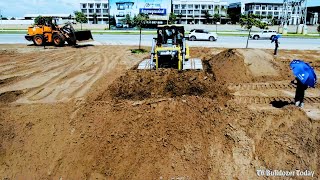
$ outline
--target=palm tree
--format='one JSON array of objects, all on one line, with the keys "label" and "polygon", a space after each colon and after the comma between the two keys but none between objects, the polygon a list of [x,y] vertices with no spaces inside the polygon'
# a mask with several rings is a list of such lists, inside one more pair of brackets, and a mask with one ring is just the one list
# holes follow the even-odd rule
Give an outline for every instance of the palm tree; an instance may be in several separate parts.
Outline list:
[{"label": "palm tree", "polygon": [[204,16],[206,20],[206,23],[209,23],[210,19],[212,15],[207,11],[209,10],[205,10],[204,12]]}]

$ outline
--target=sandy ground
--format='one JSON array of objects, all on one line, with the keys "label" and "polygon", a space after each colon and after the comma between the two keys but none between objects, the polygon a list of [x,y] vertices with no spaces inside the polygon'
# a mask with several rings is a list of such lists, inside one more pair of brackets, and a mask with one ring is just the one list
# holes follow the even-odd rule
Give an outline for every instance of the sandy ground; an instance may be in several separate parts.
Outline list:
[{"label": "sandy ground", "polygon": [[[131,54],[130,49],[136,47],[118,46],[82,46],[77,48],[67,47],[59,48],[49,47],[45,49],[32,46],[16,45],[0,45],[0,179],[258,179],[256,170],[307,170],[314,171],[313,179],[320,179],[320,106],[319,87],[306,90],[305,108],[298,108],[290,104],[293,100],[295,88],[290,82],[293,78],[288,66],[291,59],[302,59],[309,62],[318,72],[320,51],[291,51],[281,50],[278,56],[274,57],[271,50],[241,49],[191,48],[192,57],[200,57],[203,61],[204,71],[194,71],[178,72],[174,70],[140,71],[134,69],[138,62],[148,57],[148,54]],[[306,177],[295,176],[296,180]]]}]

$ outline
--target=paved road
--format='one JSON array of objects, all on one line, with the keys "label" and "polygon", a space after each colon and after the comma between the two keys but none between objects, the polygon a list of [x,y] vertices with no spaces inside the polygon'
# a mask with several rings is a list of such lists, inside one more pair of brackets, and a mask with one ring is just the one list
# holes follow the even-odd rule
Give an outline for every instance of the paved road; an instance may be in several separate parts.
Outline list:
[{"label": "paved road", "polygon": [[[247,37],[225,36],[220,36],[218,41],[214,42],[204,41],[200,41],[188,42],[191,47],[201,46],[199,47],[214,47],[237,48],[245,48]],[[93,36],[95,40],[94,42],[91,42],[91,44],[98,45],[138,45],[139,41],[139,35],[114,35],[108,34],[100,35],[94,34]],[[279,41],[280,43],[280,49],[289,49],[312,50],[320,50],[320,39],[281,38]],[[24,35],[20,34],[0,34],[0,44],[17,44],[15,43],[24,44],[30,44],[33,42],[29,42],[24,39]],[[275,45],[270,43],[270,40],[249,40],[249,48],[254,48],[273,49]],[[146,46],[151,46],[152,39],[153,35],[142,35],[141,45]]]}]

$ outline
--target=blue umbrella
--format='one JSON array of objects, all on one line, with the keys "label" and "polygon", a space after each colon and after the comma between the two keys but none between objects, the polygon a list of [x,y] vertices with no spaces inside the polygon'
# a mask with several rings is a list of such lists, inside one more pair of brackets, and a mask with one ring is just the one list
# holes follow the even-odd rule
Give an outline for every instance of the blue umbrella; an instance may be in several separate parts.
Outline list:
[{"label": "blue umbrella", "polygon": [[273,36],[271,43],[280,38],[282,36],[279,34],[275,36]]},{"label": "blue umbrella", "polygon": [[293,60],[290,64],[291,70],[292,68],[293,73],[303,84],[311,87],[315,87],[316,81],[317,83],[317,78],[313,68],[307,63],[301,60]]}]

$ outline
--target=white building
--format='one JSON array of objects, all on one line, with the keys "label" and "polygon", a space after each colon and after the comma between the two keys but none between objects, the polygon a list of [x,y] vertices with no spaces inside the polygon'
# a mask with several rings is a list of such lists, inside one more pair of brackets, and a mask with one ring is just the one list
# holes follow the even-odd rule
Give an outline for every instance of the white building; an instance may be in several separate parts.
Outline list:
[{"label": "white building", "polygon": [[[269,1],[263,0],[252,0],[254,1],[247,0],[243,0],[243,1],[235,3],[231,3],[228,8],[230,10],[234,9],[234,11],[238,11],[235,9],[240,9],[241,14],[253,14],[258,15],[263,19],[269,17],[274,18],[280,21],[283,11],[283,1],[281,0],[267,0]],[[298,10],[292,7],[289,7],[288,10],[289,24],[292,25],[296,25],[300,23],[299,20],[301,18]]]},{"label": "white building", "polygon": [[206,10],[212,17],[215,14],[220,14],[221,17],[226,17],[228,4],[226,1],[216,0],[172,0],[173,13],[177,15],[177,20],[182,22],[180,23],[185,24],[203,24],[208,21],[207,20],[206,16],[205,18],[205,14]]},{"label": "white building", "polygon": [[[91,24],[95,23],[98,24],[107,24],[109,21],[109,7],[108,0],[81,0],[80,2],[80,6],[81,12],[82,12],[86,15],[88,19],[88,23]],[[96,19],[95,17],[96,14]],[[97,22],[94,22],[95,21]]]}]

